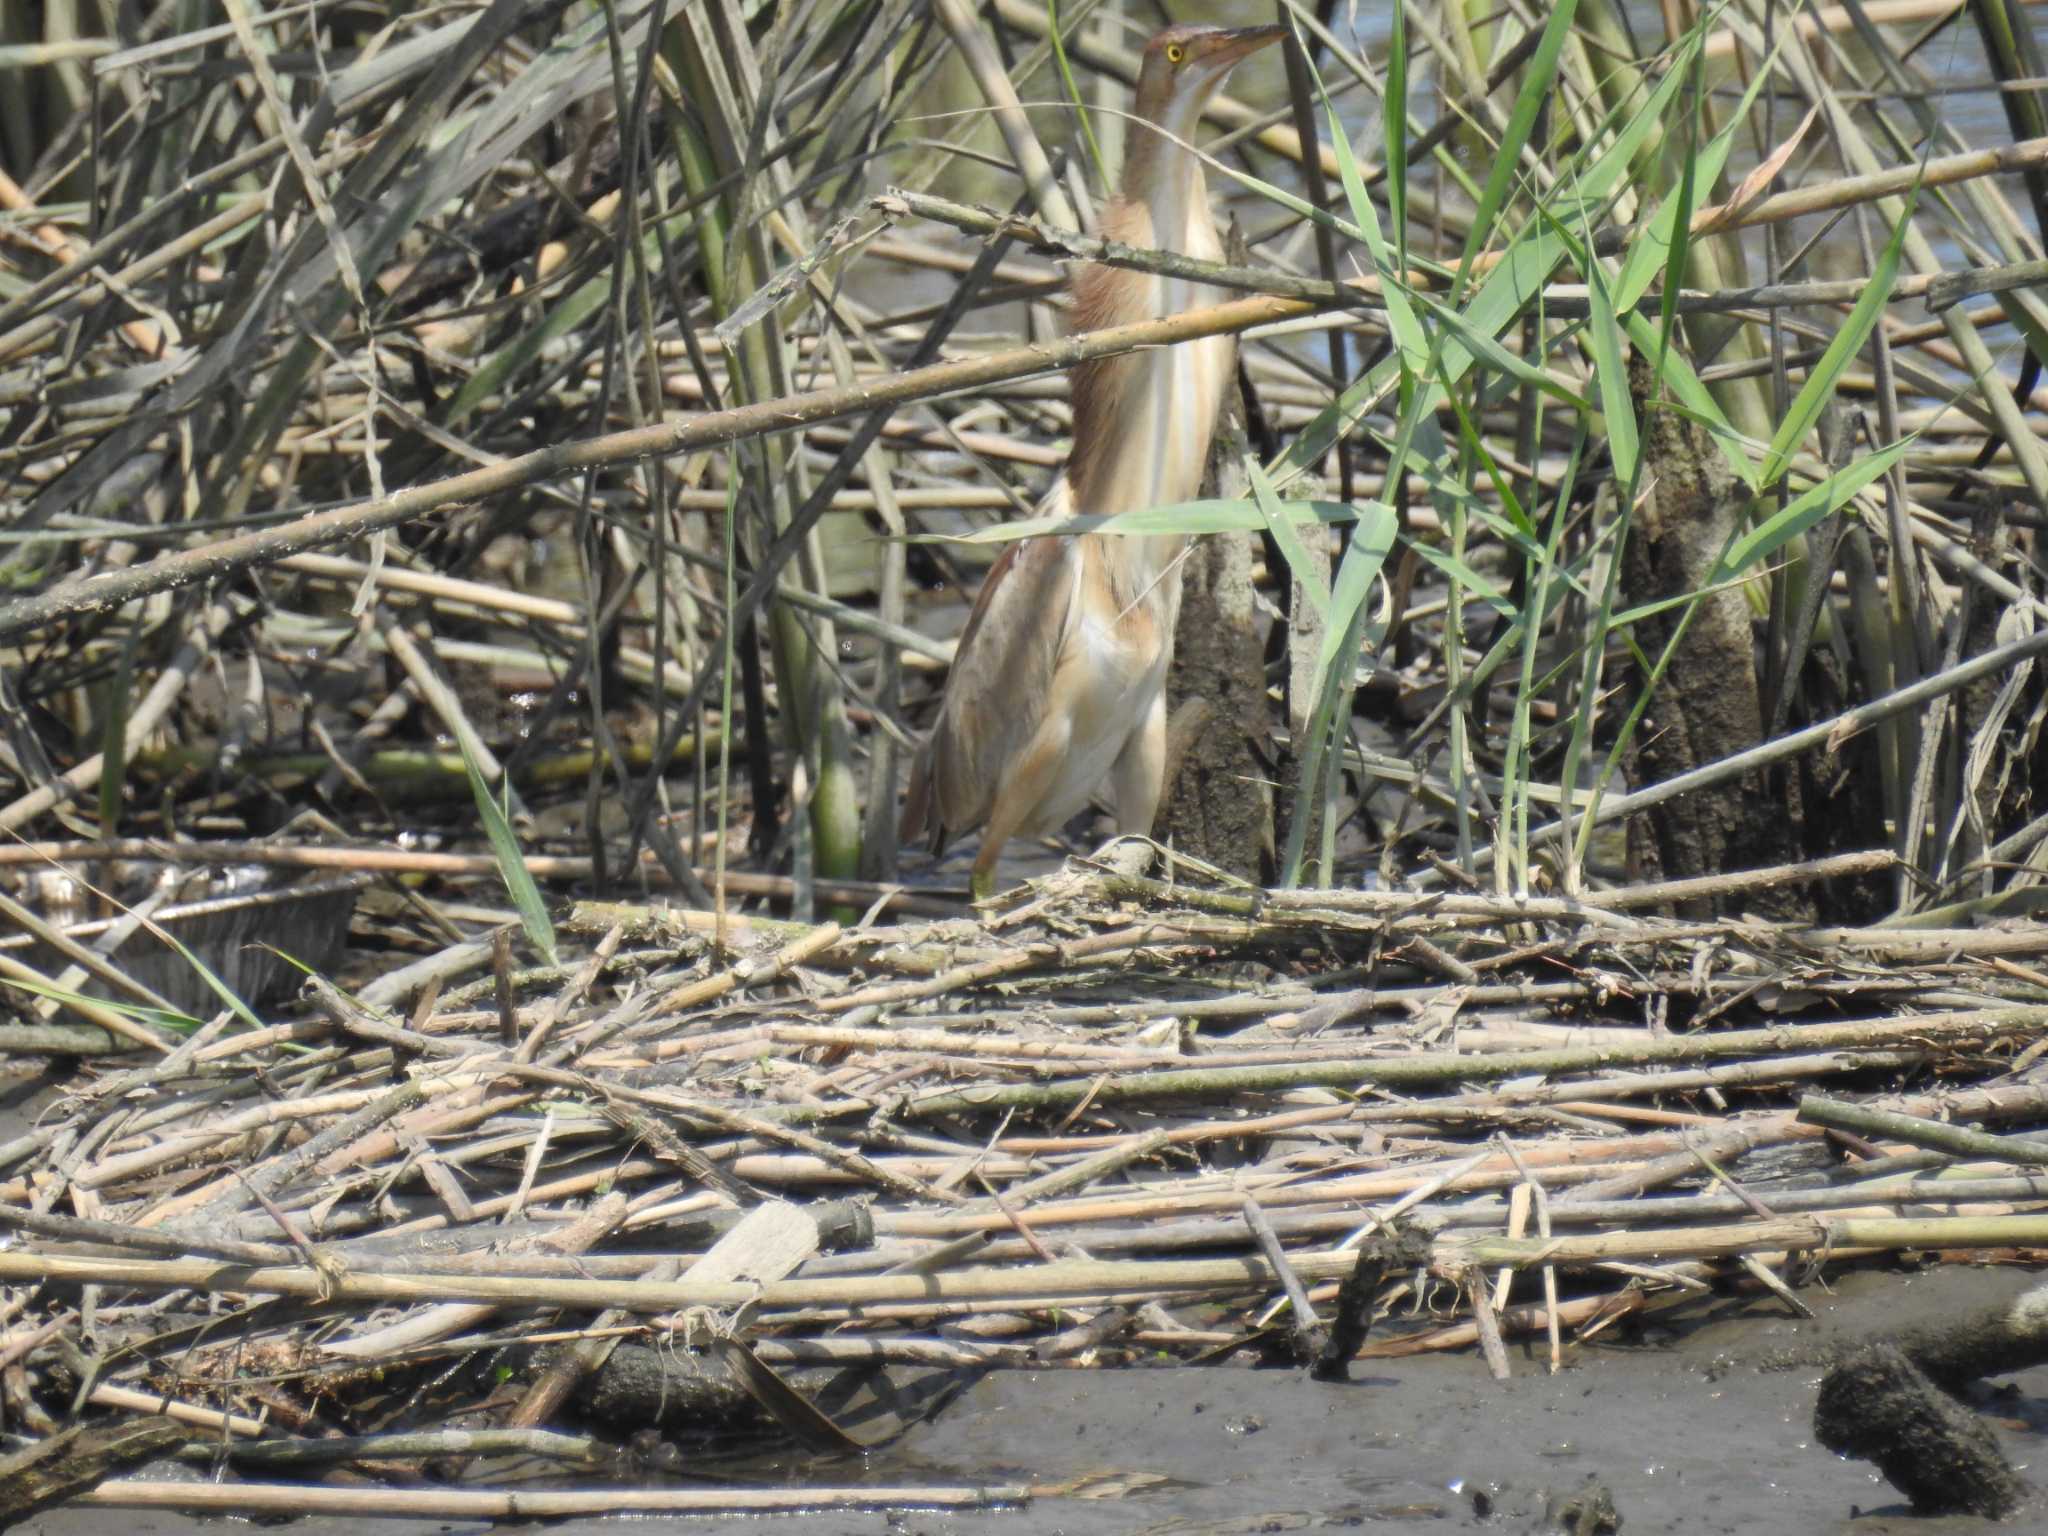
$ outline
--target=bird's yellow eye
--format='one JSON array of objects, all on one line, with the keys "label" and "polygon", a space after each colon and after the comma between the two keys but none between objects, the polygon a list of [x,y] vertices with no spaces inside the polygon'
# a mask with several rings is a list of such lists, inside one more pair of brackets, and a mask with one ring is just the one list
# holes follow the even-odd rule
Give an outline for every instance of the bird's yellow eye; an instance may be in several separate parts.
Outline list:
[{"label": "bird's yellow eye", "polygon": [[1183,62],[1185,55],[1185,48],[1178,44],[1169,44],[1165,51],[1166,59],[1172,64],[1177,65]]}]

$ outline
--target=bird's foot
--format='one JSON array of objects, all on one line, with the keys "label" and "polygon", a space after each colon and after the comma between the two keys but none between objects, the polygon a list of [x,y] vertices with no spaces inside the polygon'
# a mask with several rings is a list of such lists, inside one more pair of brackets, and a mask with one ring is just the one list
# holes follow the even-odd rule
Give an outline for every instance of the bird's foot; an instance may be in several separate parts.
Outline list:
[{"label": "bird's foot", "polygon": [[970,875],[970,897],[977,904],[988,901],[995,894],[995,870],[975,868]]}]

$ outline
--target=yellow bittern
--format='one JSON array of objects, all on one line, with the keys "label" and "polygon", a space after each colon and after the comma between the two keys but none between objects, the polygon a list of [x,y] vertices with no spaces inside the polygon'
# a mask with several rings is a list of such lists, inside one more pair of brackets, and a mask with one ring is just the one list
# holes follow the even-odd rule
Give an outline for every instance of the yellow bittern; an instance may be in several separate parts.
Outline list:
[{"label": "yellow bittern", "polygon": [[[1166,757],[1165,684],[1180,601],[1184,536],[1087,535],[1045,537],[1012,544],[989,571],[960,640],[932,735],[913,765],[901,836],[927,835],[936,849],[955,833],[984,828],[971,883],[976,898],[989,894],[1003,846],[1013,837],[1053,830],[1084,806],[1106,774],[1111,777],[1119,831],[1149,833],[1162,794]],[[1199,490],[1220,400],[1235,370],[1235,338],[1224,336],[1088,362],[1071,371],[1073,449],[1068,464],[1041,504],[1041,515],[1111,515],[1187,500]],[[1230,30],[1181,24],[1157,33],[1144,49],[1120,190],[1101,213],[1101,235],[1133,246],[1221,261],[1222,247],[1192,137],[1205,104],[1235,63],[1286,34],[1278,25]],[[1191,281],[1090,264],[1073,281],[1073,328],[1085,330],[1164,316],[1222,301],[1219,291]]]}]

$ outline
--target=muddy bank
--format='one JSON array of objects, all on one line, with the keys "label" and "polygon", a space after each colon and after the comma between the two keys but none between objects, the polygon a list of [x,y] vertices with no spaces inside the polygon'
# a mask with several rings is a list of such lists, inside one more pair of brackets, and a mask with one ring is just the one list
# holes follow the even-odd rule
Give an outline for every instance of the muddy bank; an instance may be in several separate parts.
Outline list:
[{"label": "muddy bank", "polygon": [[[1167,1480],[1114,1506],[1042,1503],[1024,1518],[1033,1530],[1227,1532],[1362,1526],[1387,1533],[1469,1528],[1476,1524],[1466,1490],[1501,1487],[1506,1503],[1598,1476],[1610,1485],[1629,1532],[1890,1531],[1938,1532],[2015,1529],[1972,1520],[1917,1521],[1865,1465],[1841,1462],[1812,1443],[1810,1412],[1826,1346],[1878,1328],[1946,1316],[2024,1289],[2023,1271],[1949,1268],[1913,1275],[1849,1275],[1831,1298],[1814,1287],[1802,1293],[1819,1318],[1795,1322],[1773,1303],[1728,1304],[1723,1316],[1692,1328],[1576,1352],[1564,1373],[1547,1377],[1532,1354],[1516,1351],[1514,1380],[1494,1384],[1476,1356],[1365,1363],[1348,1386],[1312,1385],[1291,1374],[1237,1370],[993,1376],[903,1448],[921,1476],[951,1481],[1021,1477],[1045,1482],[1122,1472]],[[1992,1411],[2015,1461],[2036,1461],[2048,1423],[2048,1368],[2005,1379]],[[1519,1529],[1513,1514],[1494,1528]]]},{"label": "muddy bank", "polygon": [[[761,1480],[787,1485],[1057,1483],[1077,1490],[1012,1512],[957,1516],[835,1515],[784,1520],[769,1528],[802,1536],[829,1531],[1001,1533],[1228,1533],[1358,1527],[1389,1533],[1519,1529],[1543,1489],[1566,1490],[1595,1475],[1610,1486],[1629,1532],[1913,1532],[1921,1536],[2025,1529],[1966,1519],[1915,1520],[1867,1466],[1837,1460],[1812,1442],[1812,1401],[1829,1346],[1879,1329],[1944,1318],[2024,1290],[2027,1271],[1949,1266],[1918,1273],[1854,1273],[1801,1293],[1819,1316],[1797,1322],[1772,1300],[1720,1302],[1708,1320],[1578,1349],[1561,1375],[1546,1377],[1536,1356],[1516,1349],[1514,1380],[1494,1384],[1476,1356],[1367,1362],[1347,1385],[1310,1384],[1301,1373],[1229,1367],[991,1373],[937,1418],[859,1465],[821,1460],[758,1470]],[[1977,1397],[2011,1457],[2037,1482],[2048,1418],[2048,1367],[2005,1378]],[[183,1536],[206,1523],[170,1515],[70,1509],[20,1526],[43,1536],[89,1536],[117,1527],[128,1536]],[[367,1522],[389,1536],[481,1530],[471,1523]],[[366,1521],[309,1520],[290,1527],[306,1536],[365,1530]],[[1484,1523],[1474,1514],[1473,1491],[1495,1492],[1507,1513]],[[694,1529],[738,1528],[740,1521],[698,1520]],[[593,1532],[603,1523],[582,1520],[557,1529]]]}]

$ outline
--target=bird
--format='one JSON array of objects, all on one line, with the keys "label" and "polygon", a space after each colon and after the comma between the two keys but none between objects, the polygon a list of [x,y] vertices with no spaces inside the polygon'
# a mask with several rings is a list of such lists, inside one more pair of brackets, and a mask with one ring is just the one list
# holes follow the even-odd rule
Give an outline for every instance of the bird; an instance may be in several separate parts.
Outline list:
[{"label": "bird", "polygon": [[[989,570],[958,644],[933,730],[914,758],[899,836],[942,850],[952,836],[982,828],[969,887],[977,901],[992,895],[1001,851],[1012,838],[1057,829],[1109,778],[1120,834],[1149,834],[1164,788],[1167,748],[1166,678],[1180,603],[1184,535],[1047,535],[1013,542]],[[1235,375],[1235,337],[1219,336],[1087,362],[1071,371],[1072,445],[1068,462],[1039,505],[1040,516],[1111,515],[1189,500],[1198,493],[1222,394]],[[1219,262],[1224,254],[1193,135],[1205,106],[1232,67],[1287,34],[1283,25],[1226,29],[1185,23],[1159,31],[1144,47],[1118,192],[1104,206],[1098,224],[1105,240]],[[1072,326],[1086,330],[1167,316],[1221,301],[1220,291],[1193,281],[1088,263],[1072,279]]]}]

